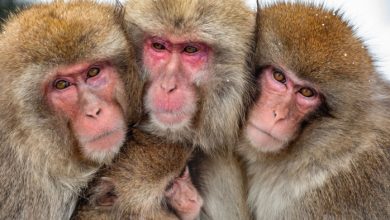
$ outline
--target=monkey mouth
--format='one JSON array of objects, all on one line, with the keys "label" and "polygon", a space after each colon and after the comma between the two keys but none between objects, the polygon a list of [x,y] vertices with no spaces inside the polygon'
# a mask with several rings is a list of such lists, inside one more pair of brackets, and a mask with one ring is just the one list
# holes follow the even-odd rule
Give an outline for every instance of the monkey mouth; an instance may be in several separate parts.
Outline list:
[{"label": "monkey mouth", "polygon": [[247,126],[246,129],[246,135],[247,137],[254,146],[262,148],[268,148],[268,146],[273,147],[281,144],[285,142],[284,141],[276,137],[269,132],[266,131],[258,126],[254,123],[249,121]]},{"label": "monkey mouth", "polygon": [[93,137],[88,140],[87,140],[83,142],[91,148],[99,150],[105,150],[113,148],[115,148],[119,145],[121,145],[125,138],[125,133],[122,128],[117,128],[112,130],[103,132],[100,134]]},{"label": "monkey mouth", "polygon": [[158,112],[154,112],[153,116],[154,115],[158,121],[166,125],[173,125],[181,123],[190,120],[192,116],[192,114],[187,113],[180,111],[160,111]]},{"label": "monkey mouth", "polygon": [[259,127],[254,123],[250,121],[248,122],[248,126],[249,126],[253,128],[257,131],[263,134],[264,134],[269,137],[274,139],[279,140],[276,138],[271,134],[270,133],[265,131]]},{"label": "monkey mouth", "polygon": [[105,138],[115,133],[115,131],[116,133],[118,129],[114,129],[116,130],[108,131],[107,131],[99,135],[94,137],[87,142],[94,142],[100,139]]},{"label": "monkey mouth", "polygon": [[260,152],[266,153],[271,152],[277,152],[288,144],[288,140],[285,140],[282,138],[275,137],[272,133],[266,131],[252,122],[248,122],[245,133],[247,139],[252,146]]}]

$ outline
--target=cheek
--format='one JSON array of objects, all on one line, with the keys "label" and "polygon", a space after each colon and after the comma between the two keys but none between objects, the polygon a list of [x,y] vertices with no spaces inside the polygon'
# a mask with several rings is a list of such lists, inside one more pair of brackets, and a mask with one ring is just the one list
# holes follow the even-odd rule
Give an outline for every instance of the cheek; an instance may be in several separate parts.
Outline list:
[{"label": "cheek", "polygon": [[184,65],[182,66],[187,67],[190,69],[192,69],[195,71],[199,71],[199,70],[204,68],[206,65],[208,61],[210,56],[207,51],[202,51],[192,55],[184,54],[182,54],[181,58]]},{"label": "cheek", "polygon": [[124,84],[118,75],[119,74],[113,74],[107,78],[105,85],[101,87],[97,87],[97,89],[95,89],[96,94],[103,100],[108,103],[114,103],[118,102],[123,110],[126,110],[127,106],[127,98],[126,93],[124,88],[125,88]]},{"label": "cheek", "polygon": [[306,115],[311,113],[312,112],[320,106],[321,102],[318,96],[314,97],[305,97],[299,94],[297,94],[296,103],[297,101],[297,108],[299,112],[303,115]]},{"label": "cheek", "polygon": [[168,61],[170,57],[170,55],[167,51],[157,52],[145,44],[143,54],[143,58],[144,68],[149,72],[151,80],[157,77],[159,72],[161,72],[161,71],[164,66]]},{"label": "cheek", "polygon": [[[138,97],[132,97],[132,99],[131,100],[125,91],[125,87],[123,83],[120,83],[116,85],[115,88],[111,94],[110,99],[111,100],[116,100],[114,101],[118,103],[118,106],[125,116],[131,116],[127,114],[128,109],[130,111],[134,111],[134,109],[130,109],[130,106],[134,106],[129,103],[129,98],[131,103],[132,102],[135,100],[136,103],[138,103]],[[139,94],[135,93],[136,96],[139,96]]]},{"label": "cheek", "polygon": [[211,77],[210,74],[210,70],[208,69],[207,68],[211,59],[212,55],[210,51],[211,50],[202,50],[195,54],[191,55],[186,54],[182,54],[181,58],[183,63],[183,68],[184,72],[188,74],[187,78],[189,78],[191,82],[198,84],[202,84],[201,83],[206,81]]},{"label": "cheek", "polygon": [[65,91],[49,91],[47,95],[47,98],[49,106],[51,106],[54,111],[55,112],[60,116],[64,117],[70,120],[74,119],[78,113],[78,107],[77,89],[75,88],[69,88]]}]

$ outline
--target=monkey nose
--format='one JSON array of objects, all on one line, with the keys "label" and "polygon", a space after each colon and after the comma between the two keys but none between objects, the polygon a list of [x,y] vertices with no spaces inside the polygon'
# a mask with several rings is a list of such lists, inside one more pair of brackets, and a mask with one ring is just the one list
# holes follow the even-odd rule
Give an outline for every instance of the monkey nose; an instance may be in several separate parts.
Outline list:
[{"label": "monkey nose", "polygon": [[97,118],[101,113],[102,109],[98,107],[99,108],[92,108],[86,111],[85,113],[87,117],[93,118]]},{"label": "monkey nose", "polygon": [[177,88],[177,86],[175,82],[171,80],[167,81],[165,81],[160,84],[162,85],[160,85],[162,90],[168,93],[169,93],[173,91]]},{"label": "monkey nose", "polygon": [[289,110],[287,109],[275,109],[273,110],[272,111],[272,117],[274,121],[282,120],[287,118],[289,113]]}]

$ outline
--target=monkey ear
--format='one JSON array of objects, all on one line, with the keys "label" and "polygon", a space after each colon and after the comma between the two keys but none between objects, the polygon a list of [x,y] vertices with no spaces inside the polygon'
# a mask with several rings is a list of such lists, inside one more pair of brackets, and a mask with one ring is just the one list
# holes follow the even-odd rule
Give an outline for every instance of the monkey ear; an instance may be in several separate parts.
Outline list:
[{"label": "monkey ear", "polygon": [[113,206],[116,200],[117,200],[117,196],[115,191],[115,187],[114,180],[108,177],[102,177],[99,181],[96,187],[95,202],[97,206],[102,206],[106,207],[109,206]]}]

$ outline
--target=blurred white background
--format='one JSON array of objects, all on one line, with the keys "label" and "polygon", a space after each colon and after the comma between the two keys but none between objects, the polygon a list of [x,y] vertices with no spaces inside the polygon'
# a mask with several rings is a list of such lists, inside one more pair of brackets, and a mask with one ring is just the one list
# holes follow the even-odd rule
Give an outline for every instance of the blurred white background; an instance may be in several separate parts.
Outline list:
[{"label": "blurred white background", "polygon": [[[349,20],[357,27],[358,35],[364,39],[373,57],[375,58],[377,67],[379,72],[385,74],[389,80],[390,78],[390,0],[299,0],[301,1],[319,3],[324,3],[326,7],[334,9],[341,9],[345,14],[345,18]],[[256,0],[246,0],[249,6],[255,9],[256,7]],[[267,4],[277,2],[279,0],[260,0],[261,4]],[[21,2],[39,2],[39,0],[14,0]],[[282,0],[280,1],[297,2],[297,0]],[[115,2],[115,0],[101,0],[99,1]],[[126,0],[121,0],[119,1],[123,2]],[[44,1],[51,1],[49,0],[41,0]]]}]

